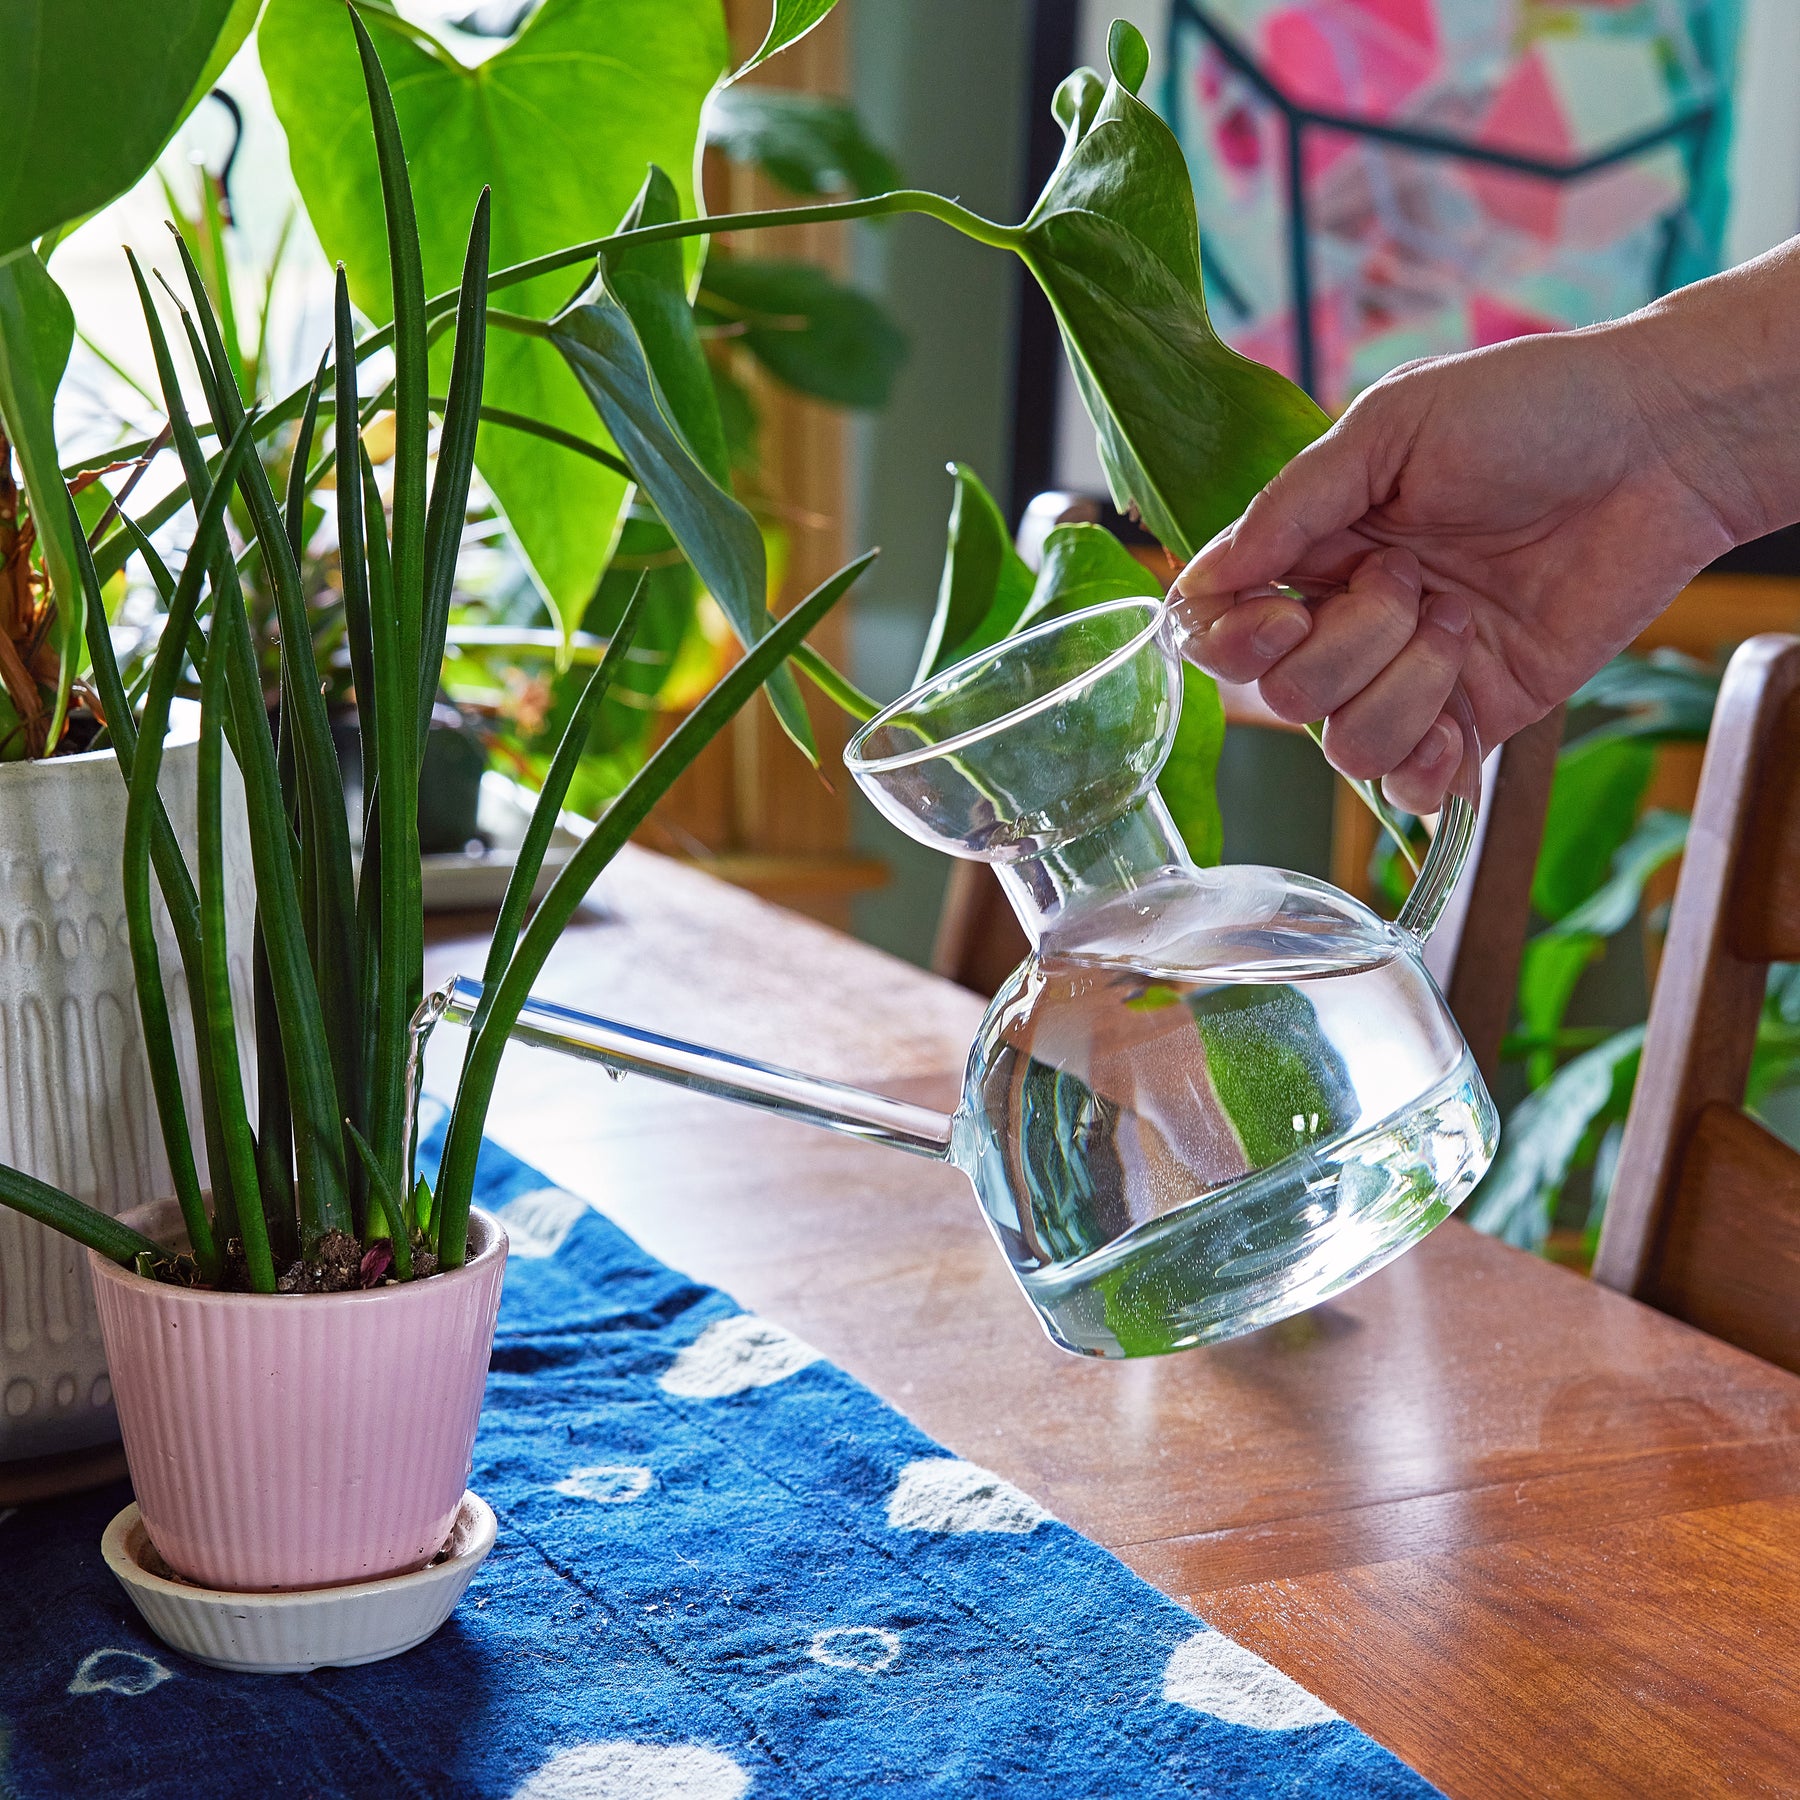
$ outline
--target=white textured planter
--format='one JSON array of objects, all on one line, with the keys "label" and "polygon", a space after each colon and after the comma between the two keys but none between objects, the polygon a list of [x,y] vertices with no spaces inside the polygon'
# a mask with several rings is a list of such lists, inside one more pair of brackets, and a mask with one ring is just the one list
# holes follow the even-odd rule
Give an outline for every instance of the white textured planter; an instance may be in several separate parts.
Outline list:
[{"label": "white textured planter", "polygon": [[[123,900],[122,865],[125,788],[112,752],[0,765],[0,1158],[115,1215],[171,1191],[143,1046]],[[73,1243],[0,1207],[0,1463],[73,1450],[115,1439],[118,1432],[84,1252]],[[225,801],[229,935],[241,1043],[253,1043],[248,959],[255,901],[241,783],[227,756]],[[167,742],[160,786],[178,841],[193,858],[198,708],[179,702]],[[196,1081],[190,1012],[179,956],[159,902],[158,929],[184,1084],[192,1096]],[[194,1145],[206,1180],[198,1124]]]}]

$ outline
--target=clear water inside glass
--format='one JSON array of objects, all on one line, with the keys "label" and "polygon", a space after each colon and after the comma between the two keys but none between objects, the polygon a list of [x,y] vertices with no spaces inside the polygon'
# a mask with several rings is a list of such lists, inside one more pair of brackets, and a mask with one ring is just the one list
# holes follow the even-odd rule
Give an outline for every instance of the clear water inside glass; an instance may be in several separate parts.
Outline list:
[{"label": "clear water inside glass", "polygon": [[[1154,923],[1155,942],[1133,960],[1043,948],[1018,969],[990,1007],[971,1056],[953,1154],[971,1176],[996,1237],[1054,1340],[1073,1351],[1107,1357],[1155,1354],[1233,1336],[1326,1299],[1397,1255],[1454,1210],[1491,1161],[1498,1129],[1492,1103],[1411,940],[1343,897],[1291,875],[1286,905],[1246,923],[1181,935],[1179,902],[1139,895],[1131,913]],[[1096,941],[1130,939],[1089,920]]]}]

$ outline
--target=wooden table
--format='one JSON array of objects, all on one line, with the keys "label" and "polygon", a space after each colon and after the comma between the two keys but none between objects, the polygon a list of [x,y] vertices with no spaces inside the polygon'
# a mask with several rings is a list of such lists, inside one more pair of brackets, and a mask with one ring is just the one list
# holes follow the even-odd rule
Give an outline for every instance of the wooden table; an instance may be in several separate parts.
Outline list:
[{"label": "wooden table", "polygon": [[[609,1214],[656,1254],[796,1331],[958,1453],[1008,1478],[1169,1594],[1283,1668],[1458,1799],[1492,1796],[1800,1795],[1800,1380],[1452,1221],[1396,1264],[1314,1314],[1222,1347],[1144,1363],[1094,1363],[1056,1352],[1039,1332],[956,1171],[645,1082],[608,1083],[595,1068],[514,1047],[491,1114],[491,1134]],[[572,927],[538,987],[546,996],[934,1104],[951,1103],[981,1004],[964,991],[693,872],[633,850],[599,890],[612,916]],[[427,975],[480,971],[480,919],[439,923]],[[447,1095],[463,1034],[445,1029],[433,1047],[428,1088]]]}]

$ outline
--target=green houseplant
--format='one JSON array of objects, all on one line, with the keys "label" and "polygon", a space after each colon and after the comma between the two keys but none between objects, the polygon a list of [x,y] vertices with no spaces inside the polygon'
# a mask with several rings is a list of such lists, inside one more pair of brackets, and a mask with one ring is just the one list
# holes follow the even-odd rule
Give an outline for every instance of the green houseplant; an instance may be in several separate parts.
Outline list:
[{"label": "green houseplant", "polygon": [[[71,311],[45,259],[71,225],[138,179],[248,29],[253,10],[222,0],[177,0],[161,9],[59,7],[27,0],[0,18],[0,25],[0,408],[0,939],[0,1061],[7,1073],[0,1158],[114,1211],[167,1192],[168,1167],[139,1101],[150,1079],[136,1014],[129,947],[114,927],[123,912],[121,790],[97,695],[82,678],[85,598],[76,573],[76,537],[99,524],[111,497],[91,472],[77,478],[80,526],[71,519],[56,461],[54,406],[74,335]],[[52,1456],[72,1458],[118,1435],[85,1267],[72,1245],[16,1214],[0,1218],[0,1282],[8,1297],[0,1382],[10,1401],[0,1421],[0,1477]],[[181,830],[193,832],[198,750],[194,708],[181,707],[174,718],[162,777],[166,803]],[[224,803],[226,903],[238,956],[247,955],[250,927],[241,795],[230,777]],[[187,1081],[197,1080],[191,1033],[176,1034]],[[102,86],[111,94],[105,130],[95,130],[94,93]],[[249,1023],[249,981],[238,981],[239,1013]]]},{"label": "green houseplant", "polygon": [[[200,269],[182,242],[181,324],[220,452],[210,468],[146,274],[132,266],[197,527],[137,709],[114,662],[94,559],[75,535],[93,678],[126,783],[124,878],[137,992],[174,1196],[163,1217],[117,1220],[19,1169],[0,1171],[0,1199],[92,1250],[141,1507],[157,1546],[182,1572],[215,1586],[325,1586],[427,1561],[449,1527],[466,1468],[505,1246],[495,1226],[471,1214],[473,1160],[454,1144],[435,1192],[411,1179],[410,1026],[422,987],[416,780],[442,646],[484,384],[489,205],[482,196],[469,236],[434,475],[428,465],[427,320],[410,185],[388,88],[361,20],[351,15],[366,72],[389,226],[397,432],[392,531],[360,435],[363,409],[348,287],[340,272],[334,344],[304,398],[286,502],[276,499]],[[207,1363],[172,1395],[139,1385],[134,1330],[154,1330],[172,1306],[189,1327],[178,1341],[202,1346],[220,1305],[250,1306],[250,1333],[289,1331],[316,1308],[272,1298],[279,1287],[355,1304],[333,1336],[373,1352],[299,1359],[291,1441],[315,1455],[323,1431],[359,1435],[357,1396],[388,1384],[432,1330],[423,1316],[398,1340],[367,1337],[369,1320],[473,1307],[475,1356],[430,1358],[404,1386],[424,1422],[386,1437],[377,1460],[415,1464],[374,1529],[352,1529],[331,1494],[269,1478],[268,1458],[233,1456],[248,1441],[247,1407],[233,1411],[229,1368]],[[494,939],[495,1019],[503,1039],[508,991],[522,992],[601,867],[701,746],[783,661],[868,564],[854,562],[763,636],[625,790],[526,925],[526,898],[590,716],[629,653],[642,601],[627,606],[554,763]],[[353,880],[348,829],[299,577],[298,525],[323,459],[335,458],[337,524],[358,705],[369,760],[362,878]],[[230,989],[221,798],[228,746],[245,779],[256,896],[255,1121]],[[200,684],[199,801],[193,869],[158,793],[164,723],[189,661]],[[169,913],[198,1009],[198,1111],[215,1152],[205,1193],[175,1057],[170,996],[154,931],[153,883]],[[273,732],[225,514],[235,498],[245,507],[281,620],[280,714]],[[221,1499],[164,1450],[159,1430],[208,1434],[229,1529],[196,1527],[193,1516]],[[484,1064],[473,1056],[456,1115],[479,1142]],[[149,557],[141,525],[121,526]]]},{"label": "green houseplant", "polygon": [[[1004,227],[917,189],[714,220],[685,217],[677,188],[653,168],[617,231],[491,269],[491,199],[476,197],[457,288],[429,296],[411,188],[382,48],[354,10],[349,17],[373,126],[392,322],[356,337],[348,277],[338,277],[335,338],[312,383],[259,412],[246,408],[200,272],[183,248],[182,326],[215,448],[190,414],[148,281],[135,271],[196,532],[184,566],[167,584],[168,618],[138,711],[118,676],[98,601],[102,585],[174,509],[166,502],[75,548],[98,691],[129,787],[124,865],[134,964],[184,1244],[150,1220],[116,1221],[18,1170],[0,1171],[0,1200],[86,1244],[119,1304],[154,1321],[168,1306],[237,1307],[285,1332],[336,1300],[376,1313],[463,1293],[476,1318],[497,1294],[496,1232],[471,1209],[483,1120],[508,1033],[546,955],[595,875],[703,742],[761,684],[798,741],[809,737],[789,661],[856,713],[870,704],[802,641],[868,563],[853,561],[778,624],[768,617],[765,539],[721,474],[719,402],[698,342],[682,241],[793,221],[920,211],[1025,260],[1053,298],[1118,497],[1182,553],[1230,516],[1324,419],[1289,383],[1224,349],[1206,321],[1187,173],[1169,132],[1137,96],[1149,59],[1133,28],[1114,26],[1110,82],[1081,70],[1058,93],[1066,153],[1027,221]],[[646,601],[625,605],[553,760],[494,938],[435,1188],[416,1179],[407,1050],[421,983],[416,794],[421,736],[442,658],[457,546],[484,403],[490,332],[555,353],[606,435],[578,453],[625,474],[746,640],[746,655],[622,790],[528,922],[530,883],[585,739],[586,723],[627,658]],[[353,679],[369,763],[361,879],[355,879],[296,567],[306,498],[332,466]],[[1073,533],[1056,544],[1049,587],[1021,592],[1016,568],[979,554],[984,498],[966,482],[932,665],[1130,578],[1096,540]],[[257,889],[254,1120],[228,1001],[219,798],[228,746],[244,773]],[[247,1423],[226,1404],[213,1427],[221,1465],[244,1472],[224,1503],[234,1550],[302,1543],[307,1580],[382,1567],[364,1539],[335,1564],[318,1556],[318,1518],[274,1519],[241,1450]],[[167,987],[153,950],[153,877],[173,918],[206,1049],[198,1098],[203,1136],[217,1144],[209,1206],[172,1058]],[[156,794],[161,727],[185,662],[194,663],[202,704],[197,870],[190,871]],[[437,1366],[386,1341],[387,1356],[286,1360],[307,1430],[353,1431],[356,1394]],[[225,517],[238,495],[282,617],[280,733],[271,734]],[[391,350],[396,445],[390,533],[362,444],[362,365]],[[577,270],[585,285],[548,318],[509,309],[494,296]],[[465,1470],[482,1368],[469,1360],[455,1396],[433,1388],[424,1413],[457,1421]],[[1207,853],[1210,770],[1203,744],[1189,763],[1186,832]],[[760,60],[814,25],[829,5],[779,0]],[[192,1430],[208,1405],[200,1373],[152,1412]],[[286,500],[278,499],[255,444],[292,429]],[[178,1495],[145,1504],[151,1536],[178,1541]],[[427,1538],[446,1518],[443,1492],[417,1499],[408,1527]],[[201,1577],[272,1565],[208,1561],[202,1548],[187,1557]],[[433,329],[445,330],[446,374],[433,372]],[[434,411],[442,419],[433,476],[429,434]],[[437,1474],[458,1465],[449,1431]],[[404,1430],[383,1447],[405,1456]]]}]

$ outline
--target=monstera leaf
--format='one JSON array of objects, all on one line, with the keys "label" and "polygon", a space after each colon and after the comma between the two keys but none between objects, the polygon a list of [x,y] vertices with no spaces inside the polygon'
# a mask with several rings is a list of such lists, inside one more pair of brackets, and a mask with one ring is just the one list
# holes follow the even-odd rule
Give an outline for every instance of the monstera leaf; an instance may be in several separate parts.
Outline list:
[{"label": "monstera leaf", "polygon": [[149,167],[193,105],[215,80],[254,22],[258,0],[83,0],[14,0],[0,15],[6,43],[0,57],[0,258],[101,206],[131,186]]},{"label": "monstera leaf", "polygon": [[1209,323],[1202,287],[1196,214],[1182,151],[1169,129],[1136,94],[1149,65],[1142,34],[1119,20],[1109,34],[1110,83],[1083,69],[1064,82],[1055,101],[1066,139],[1062,158],[1024,226],[1018,248],[1052,303],[1076,380],[1098,433],[1100,451],[1117,506],[1135,512],[1172,554],[1185,559],[1237,516],[1262,485],[1330,423],[1313,401],[1283,376],[1226,348]]},{"label": "monstera leaf", "polygon": [[[366,8],[365,17],[391,85],[416,189],[427,291],[455,288],[475,200],[484,184],[492,187],[492,265],[496,268],[604,235],[618,223],[652,163],[675,172],[672,184],[685,211],[692,211],[691,173],[702,105],[727,63],[720,0],[544,0],[515,38],[478,66],[464,66],[443,44],[384,9]],[[258,33],[259,49],[306,208],[328,255],[348,264],[356,306],[377,323],[391,318],[382,200],[355,43],[340,0],[270,0]],[[476,460],[553,606],[569,625],[580,619],[612,546],[626,484],[617,473],[534,435],[483,425]],[[485,402],[593,441],[594,410],[562,358],[541,337],[490,333]],[[582,278],[564,271],[508,288],[504,305],[541,319],[563,306]]]}]

